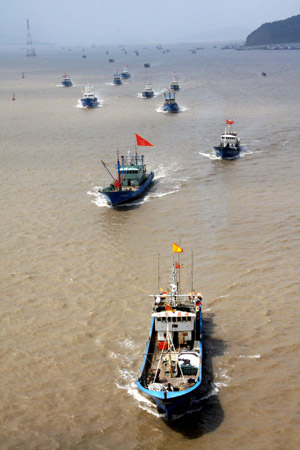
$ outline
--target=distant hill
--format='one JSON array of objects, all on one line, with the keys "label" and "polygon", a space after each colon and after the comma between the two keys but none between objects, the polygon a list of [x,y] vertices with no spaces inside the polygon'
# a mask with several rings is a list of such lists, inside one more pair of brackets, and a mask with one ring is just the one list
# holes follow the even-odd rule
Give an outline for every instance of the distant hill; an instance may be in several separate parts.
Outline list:
[{"label": "distant hill", "polygon": [[261,26],[256,30],[249,34],[246,40],[245,46],[254,46],[274,44],[293,43],[300,42],[300,15],[297,15],[284,20],[277,21],[270,23],[266,23]]}]

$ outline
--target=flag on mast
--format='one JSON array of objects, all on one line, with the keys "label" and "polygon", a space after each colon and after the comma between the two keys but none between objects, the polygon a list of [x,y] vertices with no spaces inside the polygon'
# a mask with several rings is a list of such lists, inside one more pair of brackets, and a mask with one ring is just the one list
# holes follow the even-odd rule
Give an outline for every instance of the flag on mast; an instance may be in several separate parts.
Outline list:
[{"label": "flag on mast", "polygon": [[228,124],[234,124],[234,121],[230,119],[227,119],[226,122]]},{"label": "flag on mast", "polygon": [[183,251],[183,249],[177,245],[178,244],[173,243],[173,252],[180,253],[184,252]]},{"label": "flag on mast", "polygon": [[137,146],[150,146],[152,147],[155,146],[148,141],[137,134],[135,134],[136,136],[136,140]]}]

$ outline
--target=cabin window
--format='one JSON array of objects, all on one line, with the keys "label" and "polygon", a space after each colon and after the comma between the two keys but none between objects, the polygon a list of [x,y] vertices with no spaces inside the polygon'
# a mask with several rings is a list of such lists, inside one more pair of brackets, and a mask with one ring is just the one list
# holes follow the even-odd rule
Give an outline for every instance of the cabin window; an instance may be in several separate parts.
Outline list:
[{"label": "cabin window", "polygon": [[168,318],[168,322],[171,322],[171,319],[173,318],[169,317]]},{"label": "cabin window", "polygon": [[187,321],[191,321],[191,317],[186,318],[189,320]]},{"label": "cabin window", "polygon": [[172,320],[172,322],[176,322],[176,317],[173,317]]}]

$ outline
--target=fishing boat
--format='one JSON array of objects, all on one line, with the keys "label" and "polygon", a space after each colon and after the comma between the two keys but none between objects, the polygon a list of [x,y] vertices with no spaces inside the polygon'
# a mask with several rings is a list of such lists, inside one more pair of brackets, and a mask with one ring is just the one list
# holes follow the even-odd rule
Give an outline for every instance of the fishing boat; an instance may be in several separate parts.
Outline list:
[{"label": "fishing boat", "polygon": [[[168,420],[174,419],[179,410],[186,408],[191,400],[191,397],[202,383],[202,358],[203,354],[202,345],[202,295],[193,291],[187,294],[182,294],[180,288],[180,276],[181,264],[173,259],[172,272],[172,280],[166,291],[161,290],[157,294],[153,295],[154,299],[151,317],[151,322],[149,336],[147,341],[145,354],[140,373],[136,383],[141,392],[152,398],[160,412],[164,413]],[[180,254],[184,249],[173,243],[173,252]]]},{"label": "fishing boat", "polygon": [[174,91],[178,91],[180,88],[179,83],[176,76],[174,75],[173,81],[172,79],[170,86],[170,89]]},{"label": "fishing boat", "polygon": [[[115,178],[102,160],[103,165],[114,181],[108,186],[98,191],[105,196],[108,201],[112,206],[116,206],[133,201],[143,196],[146,191],[152,183],[154,176],[154,172],[147,173],[146,169],[146,165],[144,162],[144,155],[139,156],[136,151],[134,156],[130,156],[130,151],[127,157],[121,156],[120,160],[118,154],[117,158],[117,175]],[[137,146],[153,146],[152,144],[140,136],[136,134]]]},{"label": "fishing boat", "polygon": [[230,160],[235,159],[239,156],[241,149],[240,140],[236,132],[232,130],[231,126],[234,124],[234,121],[230,119],[227,119],[224,133],[222,134],[219,146],[215,146],[214,148],[216,152],[216,156],[220,157],[223,159]]},{"label": "fishing boat", "polygon": [[83,96],[81,99],[82,106],[88,108],[94,108],[98,106],[99,104],[98,98],[95,95],[93,87],[90,87],[88,84],[83,91]]},{"label": "fishing boat", "polygon": [[145,68],[149,68],[150,67],[150,63],[149,62],[145,62],[144,65]]},{"label": "fishing boat", "polygon": [[112,58],[109,58],[108,62],[109,60],[109,63],[112,63],[116,61]]},{"label": "fishing boat", "polygon": [[178,113],[179,111],[179,107],[175,100],[175,92],[171,92],[170,90],[166,93],[164,93],[165,102],[164,100],[163,110],[172,113]]},{"label": "fishing boat", "polygon": [[152,98],[154,96],[154,92],[151,85],[145,85],[144,90],[142,92],[142,96],[145,98]]},{"label": "fishing boat", "polygon": [[118,72],[117,70],[113,77],[113,84],[116,85],[121,85],[122,83],[121,77],[119,73]]},{"label": "fishing boat", "polygon": [[64,74],[62,77],[62,81],[61,83],[63,87],[69,87],[73,86],[73,84],[70,78],[67,74]]},{"label": "fishing boat", "polygon": [[129,71],[128,70],[128,65],[126,65],[121,73],[121,77],[124,79],[127,79],[131,77],[131,75]]}]

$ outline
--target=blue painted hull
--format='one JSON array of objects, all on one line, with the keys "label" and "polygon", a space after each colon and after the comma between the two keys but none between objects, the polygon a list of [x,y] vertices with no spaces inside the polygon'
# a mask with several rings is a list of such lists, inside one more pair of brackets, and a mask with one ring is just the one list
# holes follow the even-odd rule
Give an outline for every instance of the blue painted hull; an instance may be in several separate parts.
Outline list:
[{"label": "blue painted hull", "polygon": [[230,160],[235,159],[239,157],[240,153],[240,148],[238,147],[224,147],[216,146],[218,147],[214,147],[214,148],[216,152],[216,156],[223,158],[221,159]]},{"label": "blue painted hull", "polygon": [[62,81],[62,86],[65,87],[69,87],[73,86],[72,82],[70,81]]},{"label": "blue painted hull", "polygon": [[97,98],[93,99],[88,99],[82,98],[84,99],[81,99],[82,106],[85,107],[89,108],[93,108],[97,107],[99,103]]},{"label": "blue painted hull", "polygon": [[142,92],[142,96],[145,98],[152,98],[154,95],[154,93],[152,92]]},{"label": "blue painted hull", "polygon": [[177,85],[172,85],[171,83],[170,88],[171,89],[175,91],[177,91],[181,88]]},{"label": "blue painted hull", "polygon": [[154,172],[151,172],[148,176],[144,183],[135,191],[124,190],[122,191],[112,191],[106,192],[100,191],[107,199],[110,203],[113,206],[122,205],[120,204],[128,203],[137,199],[144,195],[145,192],[152,182],[152,181],[154,177]]},{"label": "blue painted hull", "polygon": [[171,104],[165,103],[163,107],[163,110],[171,113],[177,113],[179,112],[179,108],[177,103],[173,103]]},{"label": "blue painted hull", "polygon": [[121,73],[121,77],[124,79],[126,79],[130,78],[131,75],[128,73]]},{"label": "blue painted hull", "polygon": [[116,85],[121,85],[122,83],[123,82],[119,79],[120,80],[113,80],[113,84]]},{"label": "blue painted hull", "polygon": [[[171,421],[175,419],[178,413],[183,413],[185,409],[190,404],[192,396],[196,393],[196,390],[200,387],[202,380],[202,370],[200,367],[199,375],[194,385],[189,389],[182,391],[152,391],[144,387],[141,383],[141,379],[147,360],[155,324],[155,318],[153,317],[152,319],[149,336],[147,343],[141,374],[136,383],[138,388],[145,394],[151,397],[157,406],[160,412],[164,413],[167,419]],[[202,314],[200,310],[198,326],[200,331],[200,335],[202,335]],[[200,341],[201,361],[202,359],[202,341]]]}]

